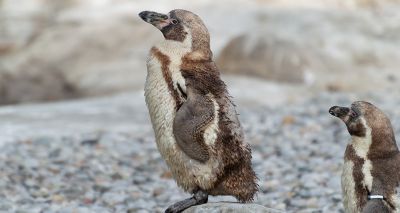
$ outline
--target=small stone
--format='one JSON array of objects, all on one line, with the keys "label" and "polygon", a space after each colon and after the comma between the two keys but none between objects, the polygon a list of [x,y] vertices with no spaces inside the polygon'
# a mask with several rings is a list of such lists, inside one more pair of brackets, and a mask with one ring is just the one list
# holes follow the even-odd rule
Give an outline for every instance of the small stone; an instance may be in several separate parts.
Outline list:
[{"label": "small stone", "polygon": [[59,203],[60,203],[64,202],[65,198],[64,196],[57,194],[55,196],[54,194],[51,198],[52,202]]},{"label": "small stone", "polygon": [[82,204],[89,205],[94,203],[94,200],[89,198],[84,198],[82,202],[84,203]]},{"label": "small stone", "polygon": [[133,184],[137,184],[138,185],[143,184],[147,182],[148,182],[149,178],[149,177],[144,176],[140,176],[138,175],[134,177],[133,180]]},{"label": "small stone", "polygon": [[164,194],[165,189],[161,187],[157,188],[156,187],[153,191],[152,195],[154,196],[152,197],[156,197],[162,194],[163,192]]},{"label": "small stone", "polygon": [[120,192],[107,192],[102,196],[102,200],[108,205],[113,206],[120,203],[124,202],[127,197],[127,194]]},{"label": "small stone", "polygon": [[119,180],[123,178],[123,176],[122,175],[118,173],[115,173],[110,177],[114,180]]},{"label": "small stone", "polygon": [[285,125],[293,125],[291,124],[295,123],[296,120],[294,116],[285,116],[282,120],[282,124]]},{"label": "small stone", "polygon": [[7,211],[7,212],[11,210],[12,209],[12,205],[11,205],[7,203],[0,203],[0,211]]},{"label": "small stone", "polygon": [[167,170],[166,170],[161,174],[161,178],[170,179],[174,178],[173,177],[171,172]]},{"label": "small stone", "polygon": [[60,156],[61,150],[62,149],[54,149],[56,150],[52,150],[49,154],[49,158],[56,158]]},{"label": "small stone", "polygon": [[93,190],[100,192],[100,194],[102,194],[110,190],[110,187],[97,184],[93,186]]},{"label": "small stone", "polygon": [[274,209],[270,209],[260,205],[256,204],[252,204],[230,203],[224,203],[220,202],[222,203],[208,203],[196,206],[194,206],[184,211],[184,213],[209,213],[230,212],[254,212],[273,213],[283,213],[283,211],[278,210]]},{"label": "small stone", "polygon": [[135,199],[139,199],[142,195],[142,193],[138,191],[135,191],[131,193],[131,197]]},{"label": "small stone", "polygon": [[86,146],[84,145],[89,146],[93,146],[98,144],[99,143],[99,139],[88,139],[83,141],[82,140],[81,145]]}]

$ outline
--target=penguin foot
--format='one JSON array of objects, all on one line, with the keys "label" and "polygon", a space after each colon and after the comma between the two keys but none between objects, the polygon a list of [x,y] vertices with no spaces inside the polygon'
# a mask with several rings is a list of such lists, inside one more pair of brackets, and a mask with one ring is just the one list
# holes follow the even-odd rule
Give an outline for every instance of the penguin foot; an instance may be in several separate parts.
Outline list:
[{"label": "penguin foot", "polygon": [[205,192],[201,190],[198,190],[193,196],[193,197],[180,201],[168,207],[165,211],[165,213],[179,213],[188,208],[192,206],[203,204],[208,202],[208,194]]}]

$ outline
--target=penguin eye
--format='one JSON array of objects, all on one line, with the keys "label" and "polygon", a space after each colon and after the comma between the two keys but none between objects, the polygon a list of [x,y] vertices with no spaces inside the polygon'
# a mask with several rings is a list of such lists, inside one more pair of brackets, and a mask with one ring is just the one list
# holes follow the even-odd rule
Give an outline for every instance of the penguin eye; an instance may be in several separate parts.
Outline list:
[{"label": "penguin eye", "polygon": [[171,22],[174,26],[175,25],[179,23],[178,20],[174,19],[172,19]]},{"label": "penguin eye", "polygon": [[350,115],[353,119],[354,118],[358,116],[357,112],[356,112],[353,110],[352,110]]}]

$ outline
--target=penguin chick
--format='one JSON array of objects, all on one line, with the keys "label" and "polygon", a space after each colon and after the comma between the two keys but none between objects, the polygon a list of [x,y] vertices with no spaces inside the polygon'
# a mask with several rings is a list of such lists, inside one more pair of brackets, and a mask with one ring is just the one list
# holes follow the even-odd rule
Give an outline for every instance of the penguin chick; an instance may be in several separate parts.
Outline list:
[{"label": "penguin chick", "polygon": [[235,197],[241,202],[250,202],[258,190],[257,179],[251,164],[251,151],[249,146],[244,140],[242,128],[237,117],[235,107],[227,91],[225,83],[221,80],[219,72],[212,58],[212,53],[210,49],[210,37],[207,29],[199,17],[191,12],[177,9],[165,14],[147,11],[143,11],[139,15],[143,20],[151,24],[161,31],[165,39],[151,48],[147,63],[148,72],[145,87],[145,97],[156,138],[157,146],[178,185],[185,191],[194,194],[191,198],[178,202],[167,208],[166,212],[180,212],[194,205],[206,203],[209,195],[230,195]]},{"label": "penguin chick", "polygon": [[399,182],[400,180],[400,155],[395,138],[391,123],[387,116],[379,109],[369,102],[357,101],[352,104],[351,107],[344,107],[334,106],[329,109],[330,114],[341,119],[346,125],[347,129],[351,136],[351,140],[346,149],[344,159],[344,163],[341,183],[342,187],[343,201],[345,212],[350,213],[386,213],[400,212]]}]

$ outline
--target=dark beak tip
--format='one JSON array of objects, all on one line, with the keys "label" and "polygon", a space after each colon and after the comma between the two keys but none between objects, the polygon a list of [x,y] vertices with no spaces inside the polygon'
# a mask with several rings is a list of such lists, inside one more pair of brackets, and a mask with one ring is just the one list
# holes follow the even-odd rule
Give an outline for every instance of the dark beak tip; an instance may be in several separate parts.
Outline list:
[{"label": "dark beak tip", "polygon": [[145,11],[143,11],[139,13],[138,16],[143,19],[145,18],[147,12]]},{"label": "dark beak tip", "polygon": [[334,106],[329,109],[329,113],[334,116],[336,116],[335,110],[337,107],[338,106]]}]

